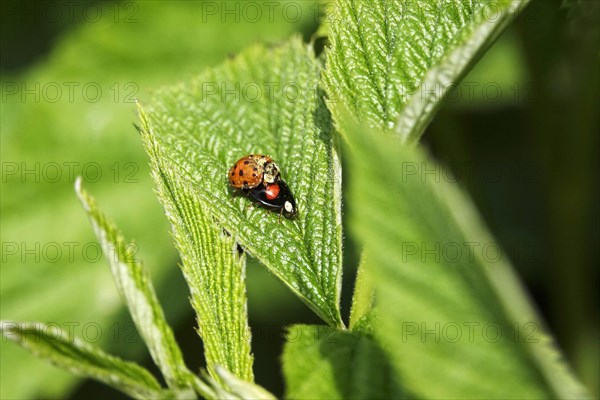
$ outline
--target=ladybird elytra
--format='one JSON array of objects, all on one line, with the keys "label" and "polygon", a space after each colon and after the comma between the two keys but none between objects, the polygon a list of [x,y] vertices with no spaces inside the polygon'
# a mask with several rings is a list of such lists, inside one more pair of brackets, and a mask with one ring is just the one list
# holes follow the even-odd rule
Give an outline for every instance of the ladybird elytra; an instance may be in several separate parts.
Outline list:
[{"label": "ladybird elytra", "polygon": [[[255,188],[242,190],[250,197],[265,207],[274,211],[277,211],[286,216],[292,218],[296,216],[297,212],[296,204],[290,189],[285,182],[280,177],[276,184],[267,184],[263,183]],[[278,192],[274,198],[275,192]],[[275,186],[277,189],[273,190]]]},{"label": "ladybird elytra", "polygon": [[285,182],[281,177],[279,168],[270,156],[262,155],[250,154],[239,159],[229,171],[228,176],[230,185],[234,188],[240,190],[266,208],[273,210],[292,218],[296,216],[297,212],[295,201],[289,188]]},{"label": "ladybird elytra", "polygon": [[268,200],[272,200],[276,199],[279,195],[280,191],[280,186],[277,184],[267,184],[266,186],[265,195]]},{"label": "ladybird elytra", "polygon": [[256,155],[249,155],[239,159],[231,168],[229,171],[229,182],[231,186],[237,189],[251,189],[263,182],[264,172],[264,165],[271,160],[269,156]]}]

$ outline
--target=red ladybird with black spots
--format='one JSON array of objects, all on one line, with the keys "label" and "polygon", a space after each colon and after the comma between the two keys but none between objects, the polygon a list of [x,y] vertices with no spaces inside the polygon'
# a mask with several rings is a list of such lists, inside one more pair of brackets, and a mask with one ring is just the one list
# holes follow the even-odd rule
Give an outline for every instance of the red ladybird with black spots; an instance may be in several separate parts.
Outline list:
[{"label": "red ladybird with black spots", "polygon": [[229,171],[228,176],[230,185],[234,188],[240,190],[266,208],[274,211],[278,211],[287,217],[295,217],[297,213],[296,203],[288,186],[281,178],[279,168],[270,156],[250,154],[239,159]]},{"label": "red ladybird with black spots", "polygon": [[250,154],[239,159],[230,169],[228,175],[230,185],[237,189],[251,189],[256,187],[263,183],[275,183],[279,177],[279,168],[268,155],[258,155]]}]

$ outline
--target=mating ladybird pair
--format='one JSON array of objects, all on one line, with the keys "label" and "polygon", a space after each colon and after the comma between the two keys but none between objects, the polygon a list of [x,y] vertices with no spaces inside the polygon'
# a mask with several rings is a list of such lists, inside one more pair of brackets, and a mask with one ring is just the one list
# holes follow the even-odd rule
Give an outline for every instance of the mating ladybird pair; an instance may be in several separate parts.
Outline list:
[{"label": "mating ladybird pair", "polygon": [[273,210],[277,211],[289,217],[294,217],[297,211],[295,201],[288,186],[281,178],[279,168],[273,161],[270,156],[250,154],[239,159],[229,171],[229,182],[232,187],[240,190],[267,208]]}]

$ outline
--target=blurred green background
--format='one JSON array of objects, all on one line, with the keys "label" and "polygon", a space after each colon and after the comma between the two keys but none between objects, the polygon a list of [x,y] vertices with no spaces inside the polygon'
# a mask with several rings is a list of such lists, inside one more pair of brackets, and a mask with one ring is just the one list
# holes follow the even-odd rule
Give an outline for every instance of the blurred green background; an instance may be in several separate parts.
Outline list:
[{"label": "blurred green background", "polygon": [[[203,364],[201,343],[193,329],[195,323],[165,217],[154,195],[146,158],[133,124],[136,120],[134,98],[144,102],[156,87],[187,81],[208,66],[215,65],[253,42],[278,43],[298,31],[308,41],[319,25],[317,1],[259,2],[170,1],[65,2],[1,1],[0,33],[1,108],[0,117],[2,174],[1,207],[1,319],[49,321],[113,353],[155,369],[119,299],[105,261],[100,257],[91,228],[73,193],[74,176],[83,175],[86,185],[126,235],[139,243],[139,256],[149,268],[189,366],[196,370]],[[533,0],[450,97],[424,137],[425,146],[452,169],[472,196],[495,236],[499,239],[575,370],[597,396],[598,392],[599,332],[597,287],[600,258],[598,242],[598,159],[600,91],[598,50],[600,46],[600,9],[598,1]],[[318,319],[262,267],[251,261],[248,266],[248,292],[257,382],[281,396],[283,384],[279,367],[283,328],[292,323],[319,323]],[[118,392],[91,381],[81,381],[38,360],[13,344],[0,344],[0,399],[51,398],[123,398]],[[347,314],[358,251],[351,238],[346,238],[343,306]]]}]

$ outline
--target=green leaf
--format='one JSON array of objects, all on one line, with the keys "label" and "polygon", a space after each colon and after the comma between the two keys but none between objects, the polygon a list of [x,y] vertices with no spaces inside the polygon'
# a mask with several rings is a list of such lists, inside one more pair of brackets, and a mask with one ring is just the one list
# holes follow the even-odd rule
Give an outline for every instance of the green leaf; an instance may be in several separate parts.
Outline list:
[{"label": "green leaf", "polygon": [[91,221],[97,237],[100,242],[104,253],[109,262],[114,280],[120,294],[127,305],[132,318],[137,328],[150,351],[152,358],[161,371],[169,387],[175,391],[184,394],[192,390],[193,375],[186,367],[180,350],[173,333],[167,322],[146,269],[136,257],[134,242],[126,242],[124,238],[113,223],[98,209],[95,199],[82,189],[80,177],[75,183],[76,192]]},{"label": "green leaf", "polygon": [[324,83],[336,122],[340,123],[340,114],[344,108],[349,110],[363,122],[386,131],[395,130],[404,141],[414,142],[418,140],[444,96],[466,73],[471,65],[492,42],[517,13],[527,4],[529,0],[467,0],[445,1],[432,0],[400,1],[378,0],[374,1],[354,0],[340,0],[330,15],[331,46],[327,51],[327,68],[324,77]]},{"label": "green leaf", "polygon": [[19,323],[7,321],[1,321],[0,328],[3,336],[28,350],[37,356],[50,362],[75,374],[93,378],[122,391],[132,397],[142,399],[151,399],[168,397],[153,376],[145,369],[138,365],[107,354],[100,349],[90,345],[76,338],[70,338],[67,332],[55,327],[38,322],[25,322]]},{"label": "green leaf", "polygon": [[[125,341],[123,333],[133,331],[119,296],[106,269],[95,238],[73,194],[74,176],[83,174],[88,187],[123,230],[140,245],[139,256],[152,262],[152,278],[170,323],[183,324],[190,309],[180,269],[173,267],[178,255],[170,239],[168,223],[152,192],[153,185],[146,155],[131,122],[135,119],[135,98],[143,98],[156,87],[189,79],[207,66],[214,66],[252,43],[281,41],[298,31],[307,31],[315,24],[314,2],[296,2],[288,8],[285,3],[268,1],[253,2],[248,5],[238,1],[175,1],[167,7],[159,2],[139,0],[125,2],[96,2],[90,11],[84,3],[70,4],[45,2],[27,9],[29,22],[40,27],[34,20],[45,21],[41,29],[32,29],[20,18],[2,24],[2,37],[17,39],[24,35],[35,41],[37,32],[58,31],[58,26],[73,21],[37,57],[18,71],[1,71],[0,78],[3,97],[0,113],[0,155],[3,176],[0,205],[2,242],[28,250],[10,254],[3,249],[0,285],[0,314],[4,319],[50,321],[60,323],[64,330],[70,323],[80,323],[75,334],[86,339],[82,327],[91,320],[103,331],[95,345],[129,359],[137,359],[147,352],[141,340]],[[79,385],[74,375],[48,365],[9,343],[0,343],[0,399],[65,398]],[[24,11],[22,2],[2,3],[1,14]],[[52,252],[57,243],[63,256],[56,260]],[[45,17],[60,9],[61,17]],[[12,34],[3,35],[11,27],[19,29]],[[240,12],[232,15],[226,11],[237,7]],[[8,93],[16,85],[17,94]],[[11,167],[16,167],[16,174],[9,173]]]},{"label": "green leaf", "polygon": [[403,397],[386,357],[376,343],[369,338],[352,332],[336,330],[325,326],[296,325],[289,328],[283,355],[283,370],[286,381],[286,397],[295,399],[306,398],[342,398],[365,399],[399,398]]},{"label": "green leaf", "polygon": [[[222,367],[216,365],[215,371],[223,383],[225,387],[222,386],[217,382],[213,380],[212,382],[216,392],[220,395],[218,398],[229,398],[233,397],[243,399],[256,399],[273,400],[277,398],[261,386],[241,380]],[[208,379],[212,379],[209,376]]]},{"label": "green leaf", "polygon": [[372,310],[374,301],[374,289],[372,276],[369,275],[368,267],[366,267],[367,260],[367,256],[363,251],[357,273],[352,301],[349,326],[351,330]]},{"label": "green leaf", "polygon": [[145,148],[150,157],[153,174],[158,190],[158,196],[172,225],[174,238],[182,260],[182,269],[186,280],[190,288],[192,305],[197,313],[199,334],[202,338],[209,371],[214,378],[219,379],[215,371],[216,365],[223,365],[239,377],[249,381],[253,381],[252,364],[253,360],[250,347],[251,336],[248,323],[245,281],[246,256],[239,252],[234,238],[214,221],[196,195],[193,187],[183,181],[186,177],[171,165],[152,132],[146,114],[140,109]]},{"label": "green leaf", "polygon": [[[237,243],[263,263],[327,323],[343,327],[338,307],[341,287],[341,215],[340,172],[337,138],[332,129],[328,112],[322,101],[318,87],[320,67],[310,49],[295,38],[288,43],[274,49],[256,46],[238,55],[236,59],[206,72],[193,82],[168,89],[159,94],[147,111],[144,127],[146,145],[153,161],[155,173],[167,191],[162,195],[163,203],[168,202],[168,213],[173,216],[184,214],[190,218],[189,228],[212,232],[229,243],[225,246],[230,254]],[[248,207],[251,203],[245,196],[234,196],[228,188],[227,179],[228,168],[239,158],[250,153],[269,154],[276,161],[297,202],[298,216],[295,220],[282,219],[275,213]],[[186,247],[189,251],[203,243],[199,238],[192,237],[189,232],[180,234],[180,248]],[[210,267],[197,265],[208,286],[215,276]],[[174,226],[187,222],[178,217],[173,220]],[[195,214],[202,214],[203,224],[198,225]],[[231,298],[223,297],[218,301],[229,302]],[[232,237],[224,239],[223,229]]]},{"label": "green leaf", "polygon": [[420,398],[579,398],[587,396],[585,391],[569,372],[529,302],[499,245],[490,237],[471,204],[454,185],[444,180],[440,166],[430,162],[418,148],[403,146],[399,137],[370,132],[365,127],[347,130],[351,146],[350,171],[350,210],[351,228],[365,246],[375,284],[379,322],[375,325],[375,335],[391,358],[403,386]]}]

